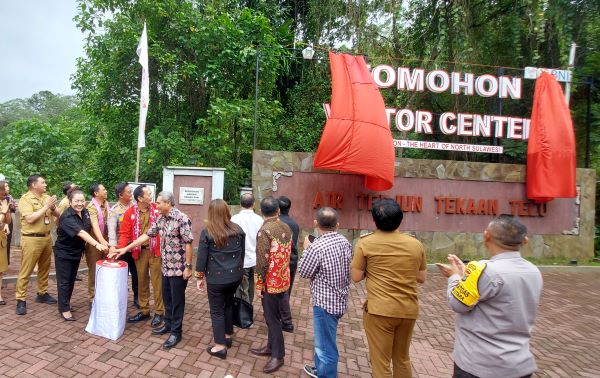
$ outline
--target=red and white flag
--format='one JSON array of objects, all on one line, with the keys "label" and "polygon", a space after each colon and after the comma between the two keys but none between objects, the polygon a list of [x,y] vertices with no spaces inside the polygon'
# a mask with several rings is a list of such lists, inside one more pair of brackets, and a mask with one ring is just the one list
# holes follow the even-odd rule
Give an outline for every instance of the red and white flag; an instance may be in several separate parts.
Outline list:
[{"label": "red and white flag", "polygon": [[139,62],[142,67],[142,75],[140,95],[140,112],[139,119],[138,142],[138,148],[142,148],[145,147],[145,127],[149,101],[149,81],[148,58],[148,48],[146,22],[144,24],[143,31],[136,52],[139,57]]}]

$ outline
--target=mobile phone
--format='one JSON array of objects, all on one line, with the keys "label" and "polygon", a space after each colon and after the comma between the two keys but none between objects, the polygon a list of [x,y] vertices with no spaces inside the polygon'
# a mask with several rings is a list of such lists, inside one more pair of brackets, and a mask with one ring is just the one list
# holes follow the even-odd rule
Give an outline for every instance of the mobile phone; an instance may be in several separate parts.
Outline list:
[{"label": "mobile phone", "polygon": [[311,234],[310,235],[309,233],[308,238],[311,244],[312,243],[313,243],[315,239],[315,236]]}]

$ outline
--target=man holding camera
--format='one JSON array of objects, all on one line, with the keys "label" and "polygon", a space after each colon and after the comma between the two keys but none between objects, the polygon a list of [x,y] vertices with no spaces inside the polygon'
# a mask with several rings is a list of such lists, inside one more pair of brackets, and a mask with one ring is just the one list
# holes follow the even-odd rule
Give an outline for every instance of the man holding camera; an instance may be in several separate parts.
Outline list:
[{"label": "man holding camera", "polygon": [[310,377],[336,377],[339,355],[336,340],[337,327],[339,320],[347,311],[350,280],[350,264],[352,257],[352,247],[346,238],[336,232],[339,225],[337,212],[328,206],[318,210],[315,222],[319,236],[316,238],[306,237],[304,243],[304,251],[300,260],[298,271],[301,277],[310,279],[311,297],[313,305],[314,353],[315,366],[305,365],[304,370]]}]

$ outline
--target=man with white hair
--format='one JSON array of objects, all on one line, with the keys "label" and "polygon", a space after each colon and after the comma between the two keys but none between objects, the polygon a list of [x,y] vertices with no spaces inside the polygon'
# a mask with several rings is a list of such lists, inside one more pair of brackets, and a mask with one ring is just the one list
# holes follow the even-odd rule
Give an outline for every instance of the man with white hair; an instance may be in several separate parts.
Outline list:
[{"label": "man with white hair", "polygon": [[442,273],[449,278],[447,295],[450,306],[457,315],[455,322],[454,369],[454,378],[531,377],[537,367],[533,356],[529,348],[529,342],[540,299],[543,284],[541,274],[537,267],[521,257],[520,248],[527,243],[527,228],[511,215],[500,215],[489,223],[484,233],[484,244],[490,255],[490,260],[471,261],[465,266],[457,256],[449,254],[448,259],[451,265],[436,264]]},{"label": "man with white hair", "polygon": [[125,247],[117,250],[119,256],[131,249],[141,245],[152,237],[160,236],[160,247],[162,262],[162,296],[164,304],[164,326],[153,329],[152,335],[171,334],[163,344],[163,349],[170,349],[177,345],[182,339],[182,327],[185,305],[185,292],[189,278],[192,276],[192,246],[193,238],[191,221],[186,214],[175,208],[175,199],[172,192],[162,191],[157,198],[157,208],[160,214],[157,219],[153,222],[147,232]]}]

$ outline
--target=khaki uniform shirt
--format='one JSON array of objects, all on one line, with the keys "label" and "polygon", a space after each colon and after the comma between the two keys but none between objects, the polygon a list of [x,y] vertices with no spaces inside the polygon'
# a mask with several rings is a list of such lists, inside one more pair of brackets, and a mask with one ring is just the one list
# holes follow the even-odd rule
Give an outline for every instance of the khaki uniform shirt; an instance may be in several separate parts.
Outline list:
[{"label": "khaki uniform shirt", "polygon": [[[89,213],[92,226],[99,226],[99,221],[98,212],[95,206],[91,200],[86,207]],[[108,241],[108,202],[104,202],[101,206],[101,210],[103,215],[104,223],[104,230],[102,233],[103,237]],[[92,227],[92,232],[91,236],[96,239],[95,235]]]},{"label": "khaki uniform shirt", "polygon": [[60,215],[69,207],[69,201],[67,196],[63,197],[57,206],[57,211],[58,211]]},{"label": "khaki uniform shirt", "polygon": [[418,271],[426,270],[426,259],[423,245],[415,238],[397,231],[387,232],[378,230],[373,233],[361,237],[357,243],[351,267],[365,272],[366,278],[367,300],[366,306],[368,313],[383,316],[396,318],[417,319],[419,310],[418,304],[416,275]]},{"label": "khaki uniform shirt", "polygon": [[35,233],[40,234],[49,234],[52,229],[54,220],[53,218],[52,210],[48,209],[43,216],[42,216],[32,224],[26,222],[25,217],[41,209],[50,197],[46,194],[44,194],[40,197],[35,196],[32,192],[26,192],[21,198],[19,202],[19,209],[21,213],[21,231],[23,235]]},{"label": "khaki uniform shirt", "polygon": [[118,200],[117,203],[111,208],[109,212],[109,216],[107,222],[108,234],[108,238],[109,246],[117,246],[118,243],[119,231],[120,226],[123,219],[123,215],[127,209],[131,206],[131,204],[125,205],[121,204]]}]

